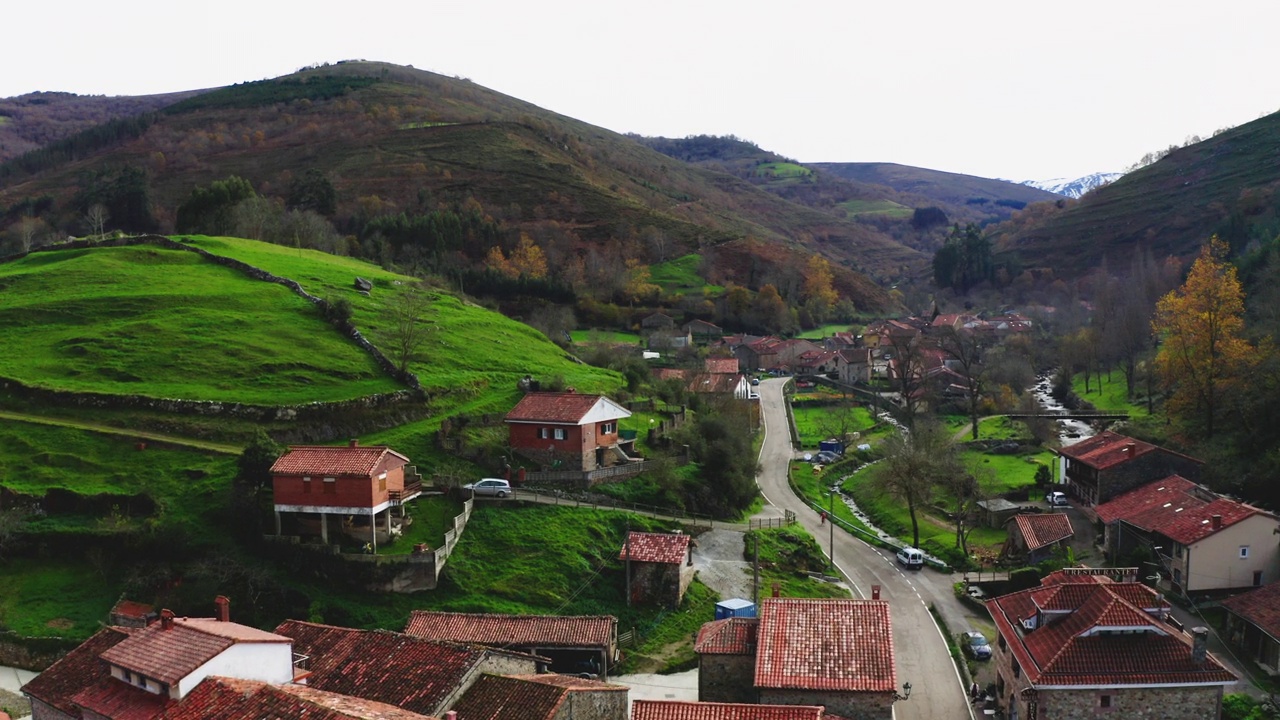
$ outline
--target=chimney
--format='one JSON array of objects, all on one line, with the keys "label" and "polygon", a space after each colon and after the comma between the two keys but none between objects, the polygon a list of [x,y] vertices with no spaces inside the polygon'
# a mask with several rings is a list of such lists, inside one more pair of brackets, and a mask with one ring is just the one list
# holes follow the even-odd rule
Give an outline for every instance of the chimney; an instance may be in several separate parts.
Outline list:
[{"label": "chimney", "polygon": [[230,622],[229,611],[230,600],[225,596],[219,595],[215,597],[216,615],[216,619],[220,622]]},{"label": "chimney", "polygon": [[162,630],[171,630],[173,627],[175,614],[169,609],[164,609],[161,611],[160,620]]},{"label": "chimney", "polygon": [[1212,523],[1211,523],[1213,530],[1220,530],[1222,527],[1222,515],[1216,514],[1211,516]]},{"label": "chimney", "polygon": [[453,710],[449,710],[444,713],[443,720],[457,720],[457,713]]},{"label": "chimney", "polygon": [[350,439],[349,442],[349,447],[353,448],[358,447],[358,439]]},{"label": "chimney", "polygon": [[1135,451],[1135,444],[1131,442],[1124,445],[1124,453],[1127,458],[1133,458]]},{"label": "chimney", "polygon": [[776,598],[780,598],[780,583],[776,581],[772,583],[772,597]]},{"label": "chimney", "polygon": [[1201,626],[1192,629],[1193,645],[1191,654],[1192,662],[1197,665],[1203,665],[1207,657],[1208,628]]}]

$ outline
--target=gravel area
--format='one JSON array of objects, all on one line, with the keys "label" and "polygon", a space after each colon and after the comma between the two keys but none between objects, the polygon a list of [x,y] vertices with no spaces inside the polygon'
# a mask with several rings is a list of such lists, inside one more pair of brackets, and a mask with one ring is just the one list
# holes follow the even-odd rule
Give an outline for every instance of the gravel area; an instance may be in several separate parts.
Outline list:
[{"label": "gravel area", "polygon": [[744,532],[718,529],[705,532],[697,536],[693,557],[694,566],[702,583],[714,590],[723,599],[739,598],[751,600],[752,595],[752,579],[750,563],[744,559]]}]

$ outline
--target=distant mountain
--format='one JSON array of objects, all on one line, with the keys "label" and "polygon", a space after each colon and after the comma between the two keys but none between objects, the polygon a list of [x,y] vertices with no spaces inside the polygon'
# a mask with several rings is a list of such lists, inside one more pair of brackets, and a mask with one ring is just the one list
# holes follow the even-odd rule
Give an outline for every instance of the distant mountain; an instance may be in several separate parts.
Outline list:
[{"label": "distant mountain", "polygon": [[0,98],[0,163],[7,160],[71,136],[79,132],[108,121],[154,111],[203,92],[199,90],[150,96],[86,96],[60,92],[38,92],[10,98]]},{"label": "distant mountain", "polygon": [[1106,172],[1098,172],[1075,179],[1057,178],[1040,181],[1032,180],[1022,181],[1021,184],[1040,189],[1059,195],[1073,198],[1077,198],[1094,189],[1110,183],[1122,177],[1124,173]]},{"label": "distant mountain", "polygon": [[927,198],[934,203],[943,203],[979,211],[985,220],[1005,219],[1015,211],[1031,203],[1058,200],[1058,196],[1044,190],[1013,182],[890,163],[812,163],[811,167],[828,172],[849,180],[886,186],[897,191]]}]

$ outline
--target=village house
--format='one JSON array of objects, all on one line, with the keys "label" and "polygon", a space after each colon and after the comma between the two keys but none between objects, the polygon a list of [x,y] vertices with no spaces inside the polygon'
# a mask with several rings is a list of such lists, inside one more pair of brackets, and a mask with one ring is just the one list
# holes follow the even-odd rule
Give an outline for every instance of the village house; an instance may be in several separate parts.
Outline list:
[{"label": "village house", "polygon": [[1057,573],[1044,579],[1041,586],[995,598],[986,604],[999,633],[993,648],[996,701],[1008,718],[1085,718],[1114,713],[1116,717],[1145,717],[1150,708],[1160,708],[1159,717],[1169,720],[1200,720],[1219,717],[1224,689],[1236,683],[1236,677],[1207,651],[1207,629],[1197,628],[1192,639],[1166,621],[1170,607],[1159,593],[1137,582],[1113,582],[1106,576]]},{"label": "village house", "polygon": [[1096,513],[1105,526],[1105,543],[1107,556],[1115,562],[1139,549],[1155,555],[1161,564],[1161,584],[1182,593],[1199,593],[1260,586],[1280,579],[1280,546],[1275,535],[1280,531],[1280,518],[1250,505],[1219,496],[1206,488],[1177,475],[1171,475],[1130,490],[1097,507]]},{"label": "village house", "polygon": [[853,347],[840,350],[836,357],[836,370],[840,382],[848,385],[863,384],[870,384],[872,376],[872,364],[871,349],[864,347]]},{"label": "village house", "polygon": [[451,709],[457,720],[628,720],[629,688],[588,679],[556,674],[532,674],[528,675],[485,675],[476,681],[466,693]]},{"label": "village house", "polygon": [[838,372],[839,362],[839,352],[831,350],[820,349],[803,352],[792,365],[796,374],[825,375]]},{"label": "village house", "polygon": [[685,330],[669,329],[656,329],[646,333],[646,347],[651,350],[660,351],[665,351],[679,350],[693,347],[694,343],[692,335]]},{"label": "village house", "polygon": [[549,469],[589,471],[596,468],[631,463],[634,445],[620,441],[618,421],[631,416],[631,412],[605,396],[568,392],[535,392],[526,394],[505,417],[509,432],[509,445],[515,451]]},{"label": "village house", "polygon": [[818,706],[788,705],[770,705],[680,701],[676,700],[646,700],[638,699],[633,702],[631,720],[841,720],[835,716],[825,713],[825,708]]},{"label": "village house", "polygon": [[655,312],[643,318],[640,322],[640,327],[643,332],[649,332],[663,330],[671,330],[675,328],[675,322],[673,318],[661,312]]},{"label": "village house", "polygon": [[1246,658],[1252,660],[1267,673],[1272,676],[1280,675],[1280,583],[1274,583],[1224,600],[1220,605],[1227,612],[1225,634],[1229,642],[1244,651]]},{"label": "village house", "polygon": [[914,318],[903,320],[881,320],[869,324],[862,334],[863,345],[870,347],[901,346],[909,343],[919,335],[925,321]]},{"label": "village house", "polygon": [[703,625],[694,646],[700,660],[699,700],[703,702],[824,707],[826,712],[851,720],[890,719],[897,692],[892,633],[888,603],[877,600],[802,599],[773,597],[763,601],[759,618],[728,618]]},{"label": "village house", "polygon": [[1109,431],[1103,431],[1095,436],[1060,449],[1058,453],[1065,461],[1064,475],[1068,494],[1080,501],[1087,515],[1091,515],[1095,506],[1106,502],[1125,492],[1145,483],[1175,474],[1197,480],[1202,461],[1132,438]]},{"label": "village house", "polygon": [[607,681],[609,671],[619,659],[617,639],[617,618],[610,616],[546,616],[448,612],[413,610],[404,632],[414,637],[465,644],[475,644],[508,649],[549,659],[547,670],[556,673],[589,673]]},{"label": "village house", "polygon": [[843,331],[839,332],[835,332],[831,335],[823,338],[822,347],[827,350],[838,351],[853,348],[858,346],[860,342],[858,337],[855,333],[848,331]]},{"label": "village house", "polygon": [[696,343],[701,344],[707,344],[722,337],[725,333],[721,327],[706,321],[695,319],[682,326],[682,330],[691,336]]},{"label": "village house", "polygon": [[1002,552],[1002,558],[1019,561],[1023,564],[1035,564],[1051,556],[1055,550],[1066,548],[1073,537],[1074,533],[1069,517],[1061,512],[1047,514],[1017,514],[1009,525],[1008,536]]},{"label": "village house", "polygon": [[[255,720],[269,718],[322,718],[326,720],[438,720],[431,717],[383,703],[318,690],[302,684],[277,685],[263,682],[221,677],[209,677],[180,703],[164,712],[162,720],[209,720],[213,718],[233,720]],[[134,720],[127,715],[120,720]]]},{"label": "village house", "polygon": [[629,588],[629,602],[634,605],[654,604],[673,609],[679,607],[685,593],[695,574],[692,564],[692,549],[690,536],[679,533],[654,533],[633,531],[628,534],[618,558],[625,562]]},{"label": "village house", "polygon": [[361,446],[354,440],[347,446],[292,446],[271,466],[276,535],[283,534],[282,514],[300,516],[293,524],[295,534],[318,534],[324,543],[329,544],[331,516],[337,516],[341,530],[356,540],[365,539],[375,550],[379,543],[385,543],[399,527],[393,524],[393,511],[398,508],[403,518],[403,504],[417,497],[421,492],[421,481],[408,458],[384,446]]},{"label": "village house", "polygon": [[733,357],[710,357],[704,359],[704,366],[702,370],[674,368],[662,368],[655,371],[654,376],[659,380],[678,380],[689,393],[730,396],[740,400],[750,399],[751,388],[746,376],[739,372],[739,361]]}]

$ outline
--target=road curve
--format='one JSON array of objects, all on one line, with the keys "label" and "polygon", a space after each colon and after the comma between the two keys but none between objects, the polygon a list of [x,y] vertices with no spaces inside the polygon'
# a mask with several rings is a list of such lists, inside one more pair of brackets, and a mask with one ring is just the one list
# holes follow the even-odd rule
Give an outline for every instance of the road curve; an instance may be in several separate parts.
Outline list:
[{"label": "road curve", "polygon": [[890,603],[898,686],[910,681],[912,689],[910,700],[895,702],[894,713],[897,720],[957,720],[974,717],[964,689],[941,632],[928,611],[925,599],[932,596],[931,588],[923,583],[920,574],[934,571],[927,570],[905,573],[898,568],[891,553],[874,548],[842,531],[831,533],[830,524],[822,523],[819,515],[791,492],[787,479],[792,453],[783,392],[786,378],[763,380],[759,388],[761,412],[765,436],[760,455],[760,468],[757,481],[768,505],[761,514],[774,516],[783,509],[795,512],[798,522],[817,539],[826,552],[833,546],[835,565],[861,598],[871,598],[873,586],[880,586],[880,597]]}]

